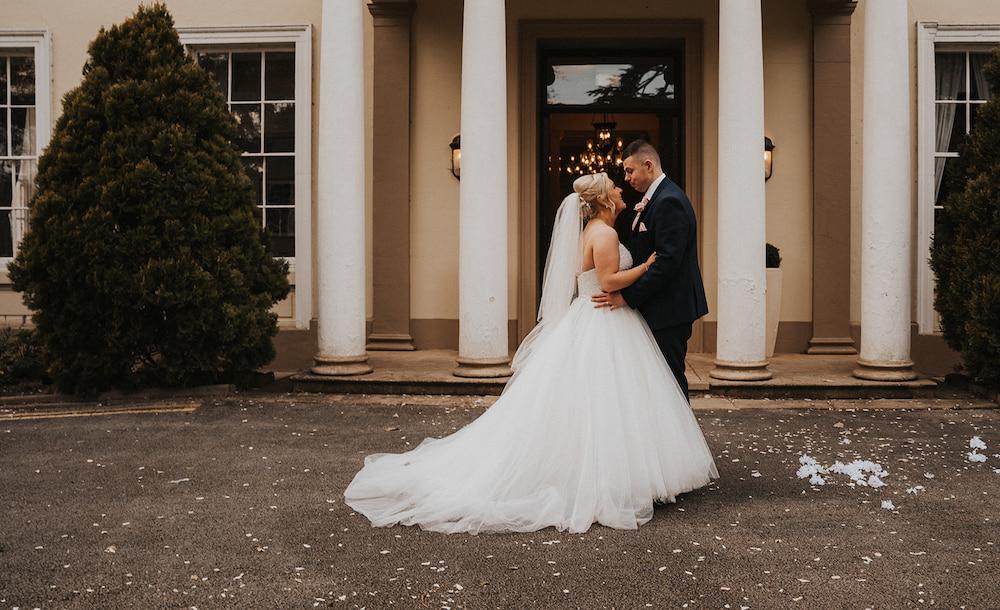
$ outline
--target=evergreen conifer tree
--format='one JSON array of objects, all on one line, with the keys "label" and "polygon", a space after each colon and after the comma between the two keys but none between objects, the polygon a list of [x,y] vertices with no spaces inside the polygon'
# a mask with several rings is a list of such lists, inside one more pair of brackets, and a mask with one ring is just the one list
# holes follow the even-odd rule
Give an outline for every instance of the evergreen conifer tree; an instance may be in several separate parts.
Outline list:
[{"label": "evergreen conifer tree", "polygon": [[1000,388],[1000,48],[985,70],[993,95],[992,100],[978,108],[978,121],[961,152],[960,171],[936,223],[930,263],[938,279],[935,306],[940,315],[943,334],[950,346],[961,352],[965,372],[976,380]]},{"label": "evergreen conifer tree", "polygon": [[256,215],[251,185],[233,143],[237,127],[211,77],[186,54],[164,4],[141,7],[125,22],[100,32],[90,45],[81,84],[67,94],[50,144],[40,159],[29,230],[9,273],[31,310],[52,377],[62,391],[87,394],[113,387],[129,388],[139,384],[187,385],[248,372],[273,359],[277,317],[269,309],[288,294],[287,264],[270,256]]}]

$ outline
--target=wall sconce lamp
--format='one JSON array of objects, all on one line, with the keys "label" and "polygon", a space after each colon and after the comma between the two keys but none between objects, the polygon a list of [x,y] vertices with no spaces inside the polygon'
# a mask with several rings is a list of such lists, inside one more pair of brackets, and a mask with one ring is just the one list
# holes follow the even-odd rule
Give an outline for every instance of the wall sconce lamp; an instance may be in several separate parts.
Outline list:
[{"label": "wall sconce lamp", "polygon": [[765,182],[771,178],[773,171],[772,161],[773,151],[775,147],[774,143],[770,138],[765,136],[764,141],[764,168]]},{"label": "wall sconce lamp", "polygon": [[452,151],[451,160],[451,172],[456,178],[460,180],[461,168],[461,145],[460,134],[456,134],[453,138],[449,145]]}]

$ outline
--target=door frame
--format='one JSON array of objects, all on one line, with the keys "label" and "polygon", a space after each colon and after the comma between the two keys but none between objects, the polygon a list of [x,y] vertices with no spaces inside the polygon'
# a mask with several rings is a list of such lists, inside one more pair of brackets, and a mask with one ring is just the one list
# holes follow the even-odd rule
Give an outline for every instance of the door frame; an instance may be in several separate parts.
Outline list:
[{"label": "door frame", "polygon": [[[538,150],[538,48],[541,41],[585,43],[588,47],[606,45],[610,49],[639,45],[648,48],[683,41],[684,67],[684,113],[685,187],[698,219],[702,219],[703,175],[702,77],[703,73],[703,23],[699,20],[521,20],[519,24],[519,46],[518,81],[520,85],[518,132],[519,168],[518,209],[518,282],[517,341],[521,341],[536,324],[538,246],[537,242]],[[704,348],[703,320],[697,320],[694,325],[688,348],[690,352],[701,352]],[[699,260],[706,241],[702,237],[704,223],[698,223]]]}]

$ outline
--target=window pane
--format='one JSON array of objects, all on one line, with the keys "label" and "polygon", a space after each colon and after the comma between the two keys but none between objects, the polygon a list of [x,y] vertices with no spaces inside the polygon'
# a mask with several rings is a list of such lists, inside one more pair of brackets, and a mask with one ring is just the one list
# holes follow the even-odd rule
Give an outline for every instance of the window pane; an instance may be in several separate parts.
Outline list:
[{"label": "window pane", "polygon": [[295,152],[295,106],[291,103],[280,103],[278,104],[265,104],[265,121],[264,152]]},{"label": "window pane", "polygon": [[966,104],[937,104],[936,111],[936,123],[937,127],[936,138],[936,152],[959,152],[959,147],[966,137]]},{"label": "window pane", "polygon": [[225,53],[198,53],[198,62],[210,75],[223,96],[228,102],[228,87],[229,83],[228,68],[228,55]]},{"label": "window pane", "polygon": [[11,108],[10,112],[11,122],[11,143],[13,156],[31,156],[35,154],[35,108]]},{"label": "window pane", "polygon": [[10,57],[10,63],[11,81],[10,85],[11,97],[11,104],[30,105],[35,105],[35,82],[34,59],[30,57]]},{"label": "window pane", "polygon": [[294,222],[294,208],[267,208],[266,213],[266,226],[270,233],[272,256],[295,257]]},{"label": "window pane", "polygon": [[985,69],[987,65],[993,61],[995,56],[991,53],[970,53],[971,83],[971,94],[970,99],[977,100],[989,100],[993,94],[990,84],[985,75]]},{"label": "window pane", "polygon": [[0,257],[9,258],[13,257],[13,248],[12,227],[10,219],[10,214],[9,210],[0,210]]},{"label": "window pane", "polygon": [[17,208],[27,208],[35,192],[35,184],[37,161],[33,159],[27,160],[15,161],[10,164],[12,187],[11,201],[10,206]]},{"label": "window pane", "polygon": [[634,106],[676,99],[676,69],[673,59],[665,58],[641,61],[595,64],[555,63],[550,66],[549,78],[551,82],[547,84],[547,105],[624,104]]},{"label": "window pane", "polygon": [[8,139],[8,108],[0,108],[0,156],[4,156],[8,155],[7,143]]},{"label": "window pane", "polygon": [[266,162],[266,189],[266,203],[270,205],[295,204],[294,193],[294,157],[267,157]]},{"label": "window pane", "polygon": [[966,99],[964,93],[966,81],[966,53],[936,53],[935,57],[936,79],[936,100],[951,100]]},{"label": "window pane", "polygon": [[257,153],[261,152],[261,111],[260,104],[232,104],[231,109],[237,121],[237,135],[235,143],[243,152]]},{"label": "window pane", "polygon": [[7,100],[7,58],[0,55],[0,105],[6,104]]},{"label": "window pane", "polygon": [[262,202],[263,174],[263,159],[259,157],[242,157],[244,168],[253,185],[254,196],[253,203],[259,206]]},{"label": "window pane", "polygon": [[13,162],[0,162],[0,207],[11,207],[13,191]]},{"label": "window pane", "polygon": [[265,94],[267,100],[295,100],[294,88],[295,78],[294,52],[270,52],[265,54]]},{"label": "window pane", "polygon": [[232,53],[232,101],[257,101],[261,99],[261,53]]}]

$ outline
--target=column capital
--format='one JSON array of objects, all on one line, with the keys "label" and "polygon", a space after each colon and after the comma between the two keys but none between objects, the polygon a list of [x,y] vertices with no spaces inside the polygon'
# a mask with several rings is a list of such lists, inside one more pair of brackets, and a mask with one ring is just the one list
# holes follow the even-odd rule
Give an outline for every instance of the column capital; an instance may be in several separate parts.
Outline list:
[{"label": "column capital", "polygon": [[412,15],[415,9],[415,2],[412,0],[374,0],[367,5],[370,15],[377,17],[385,17],[389,18],[408,17]]},{"label": "column capital", "polygon": [[816,17],[843,16],[851,16],[854,12],[858,4],[857,0],[808,0],[808,5],[815,18]]}]

